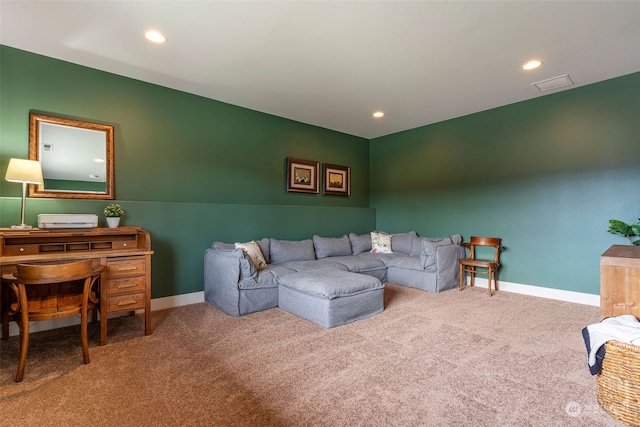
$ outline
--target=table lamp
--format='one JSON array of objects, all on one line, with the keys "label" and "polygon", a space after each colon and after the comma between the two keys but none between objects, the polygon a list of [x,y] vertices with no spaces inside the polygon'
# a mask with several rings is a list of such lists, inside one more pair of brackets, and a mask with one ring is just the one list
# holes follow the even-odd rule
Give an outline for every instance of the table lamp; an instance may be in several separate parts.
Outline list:
[{"label": "table lamp", "polygon": [[8,182],[18,182],[22,184],[21,224],[11,226],[12,229],[31,229],[33,226],[25,224],[25,212],[26,192],[27,184],[43,184],[43,178],[41,166],[38,161],[12,158],[10,159],[5,178]]}]

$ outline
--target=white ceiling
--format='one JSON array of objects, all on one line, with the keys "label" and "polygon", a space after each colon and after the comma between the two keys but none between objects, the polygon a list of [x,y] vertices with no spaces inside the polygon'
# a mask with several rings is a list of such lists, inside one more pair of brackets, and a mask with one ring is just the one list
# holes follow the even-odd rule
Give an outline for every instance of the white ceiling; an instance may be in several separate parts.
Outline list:
[{"label": "white ceiling", "polygon": [[[542,93],[531,83],[569,73],[575,87],[640,71],[640,1],[288,1],[1,1],[0,6],[0,43],[44,55],[365,138],[372,138],[568,89],[566,87]],[[150,28],[161,30],[169,40],[165,45],[152,45],[142,35]],[[534,56],[545,62],[537,71],[523,72],[520,65]],[[386,112],[384,119],[372,119],[372,111],[380,109]]]}]

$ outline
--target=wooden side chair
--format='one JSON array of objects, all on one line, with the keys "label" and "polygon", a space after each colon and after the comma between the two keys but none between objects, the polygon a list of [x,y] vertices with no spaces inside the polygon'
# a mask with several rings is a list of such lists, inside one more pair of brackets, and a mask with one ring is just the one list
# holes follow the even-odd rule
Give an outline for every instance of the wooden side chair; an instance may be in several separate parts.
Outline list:
[{"label": "wooden side chair", "polygon": [[92,289],[103,270],[104,266],[92,267],[92,260],[88,259],[83,261],[49,264],[18,264],[16,277],[3,276],[13,294],[7,309],[9,316],[18,324],[20,331],[20,354],[16,382],[22,381],[26,364],[29,342],[29,321],[51,320],[81,314],[81,341],[83,352],[84,364],[90,363],[87,326],[88,322],[88,313],[95,309],[98,302],[96,294]]},{"label": "wooden side chair", "polygon": [[[470,278],[470,287],[474,287],[474,278],[476,274],[487,274],[488,278],[488,292],[490,297],[492,294],[491,286],[492,277],[494,284],[495,290],[498,291],[497,273],[500,263],[499,258],[500,252],[504,249],[501,245],[501,239],[492,237],[483,237],[471,236],[470,242],[461,243],[461,245],[469,249],[469,257],[464,259],[459,259],[459,287],[461,291],[463,287],[464,276],[468,271]],[[477,247],[494,247],[494,252],[493,259],[478,258]]]}]

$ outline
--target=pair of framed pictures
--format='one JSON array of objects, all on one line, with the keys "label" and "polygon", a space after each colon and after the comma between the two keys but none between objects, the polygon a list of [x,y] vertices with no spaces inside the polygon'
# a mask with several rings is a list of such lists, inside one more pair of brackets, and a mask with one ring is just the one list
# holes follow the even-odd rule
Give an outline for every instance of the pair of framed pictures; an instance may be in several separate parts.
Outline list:
[{"label": "pair of framed pictures", "polygon": [[[319,162],[292,158],[287,158],[287,191],[292,192],[319,193]],[[323,194],[330,195],[337,195],[350,196],[350,167],[327,164],[323,165]]]}]

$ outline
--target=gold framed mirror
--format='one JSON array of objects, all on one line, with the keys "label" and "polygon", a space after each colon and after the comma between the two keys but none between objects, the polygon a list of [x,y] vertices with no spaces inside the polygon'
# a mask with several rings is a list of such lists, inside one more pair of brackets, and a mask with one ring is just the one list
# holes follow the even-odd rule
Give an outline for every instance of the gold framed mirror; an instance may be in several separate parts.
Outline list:
[{"label": "gold framed mirror", "polygon": [[29,160],[40,160],[45,185],[29,185],[29,197],[58,198],[114,199],[114,130],[113,126],[70,119],[34,113],[30,113],[29,144]]}]

